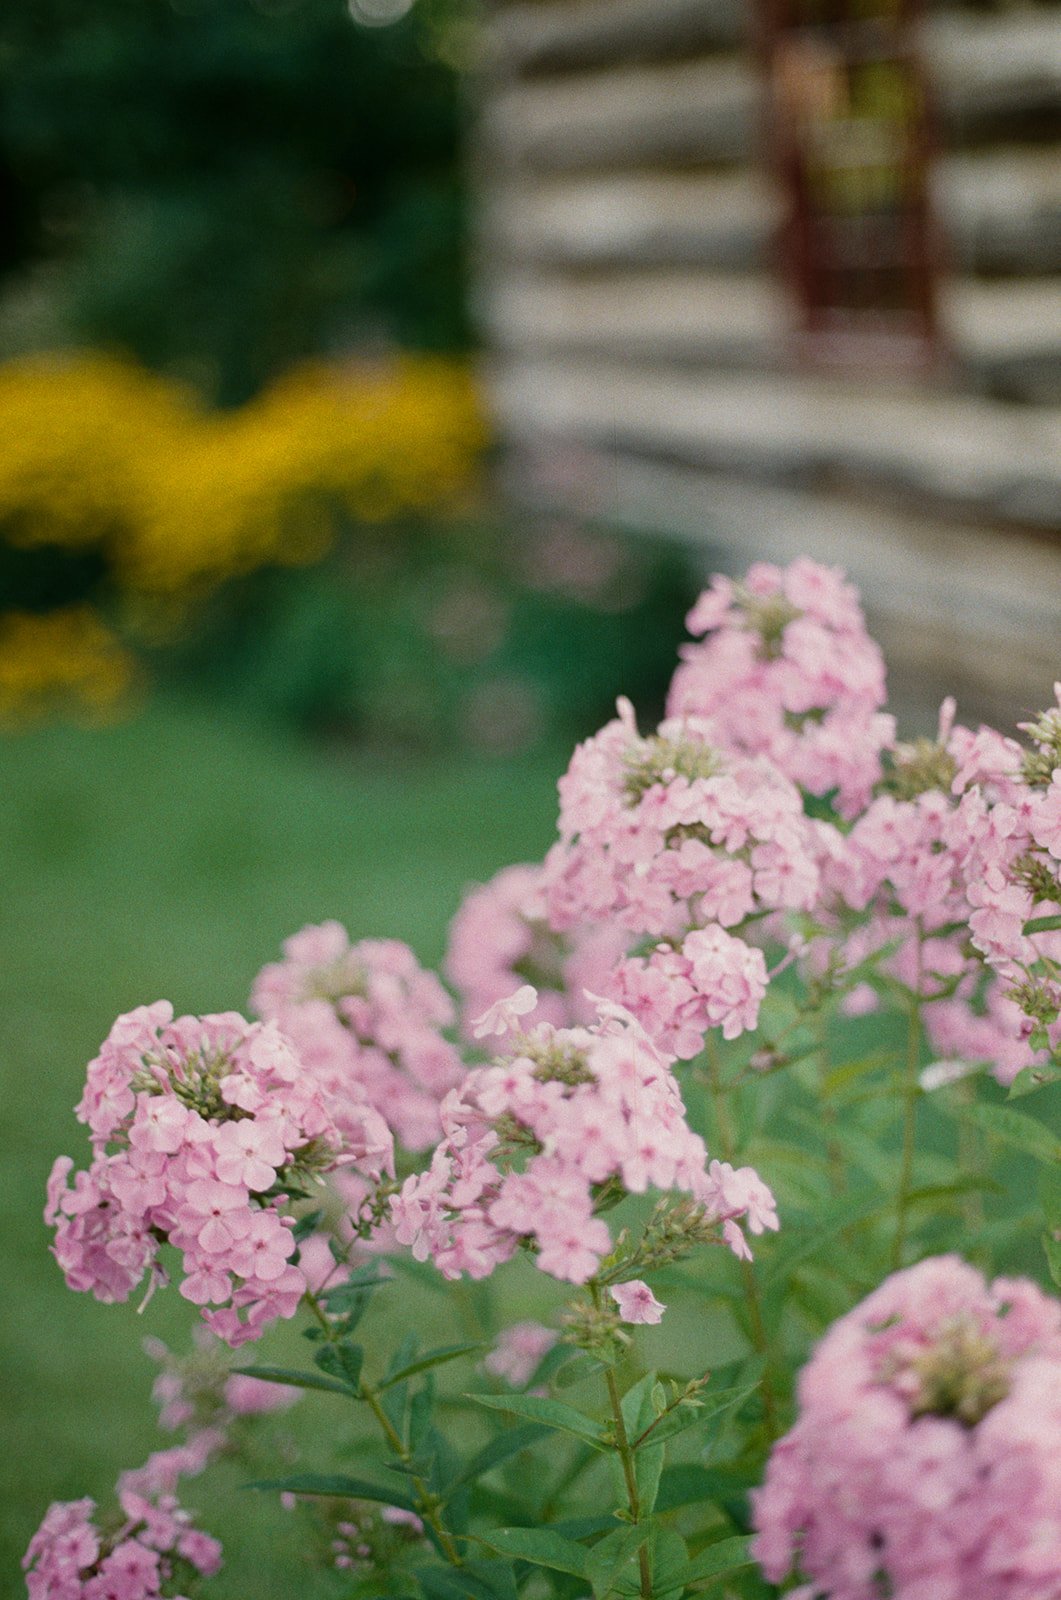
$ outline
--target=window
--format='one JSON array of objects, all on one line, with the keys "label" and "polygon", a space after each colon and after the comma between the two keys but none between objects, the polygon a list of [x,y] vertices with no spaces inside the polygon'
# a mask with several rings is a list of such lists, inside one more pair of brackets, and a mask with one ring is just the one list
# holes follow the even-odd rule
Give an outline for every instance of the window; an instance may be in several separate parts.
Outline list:
[{"label": "window", "polygon": [[780,243],[781,266],[796,301],[801,349],[812,361],[840,365],[881,359],[901,365],[931,363],[938,349],[935,287],[937,251],[929,201],[930,126],[925,80],[916,43],[916,0],[760,0],[760,53],[765,74],[768,148],[784,196]]}]

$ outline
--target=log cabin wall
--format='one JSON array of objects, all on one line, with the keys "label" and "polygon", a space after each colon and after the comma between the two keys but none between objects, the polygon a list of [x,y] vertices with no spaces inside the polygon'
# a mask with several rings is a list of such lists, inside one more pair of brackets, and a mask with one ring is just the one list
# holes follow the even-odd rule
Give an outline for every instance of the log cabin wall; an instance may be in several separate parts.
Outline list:
[{"label": "log cabin wall", "polygon": [[939,131],[931,185],[946,264],[939,282],[946,368],[919,376],[878,370],[815,371],[791,359],[792,311],[773,261],[780,199],[762,152],[763,107],[745,0],[497,0],[491,5],[473,160],[478,191],[477,312],[486,343],[486,387],[501,437],[503,482],[512,498],[537,509],[668,533],[702,550],[705,567],[807,554],[846,566],[862,587],[901,697],[921,713],[957,683],[965,715],[1007,719],[1049,699],[1061,660],[1061,12],[1036,4],[931,10],[919,33]]}]

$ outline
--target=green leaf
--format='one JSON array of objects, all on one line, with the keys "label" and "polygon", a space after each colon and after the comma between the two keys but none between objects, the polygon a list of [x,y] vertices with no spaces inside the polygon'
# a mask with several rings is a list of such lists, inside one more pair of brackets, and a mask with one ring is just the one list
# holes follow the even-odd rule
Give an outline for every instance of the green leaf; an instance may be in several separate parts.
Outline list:
[{"label": "green leaf", "polygon": [[420,1372],[436,1367],[466,1354],[479,1350],[483,1345],[479,1342],[472,1342],[440,1347],[389,1372],[377,1387],[377,1392],[382,1392]]},{"label": "green leaf", "polygon": [[756,1475],[728,1467],[711,1468],[695,1463],[676,1463],[666,1468],[663,1474],[656,1507],[658,1513],[707,1502],[717,1505],[728,1512],[730,1505],[742,1505],[747,1489],[759,1481]]},{"label": "green leaf", "polygon": [[582,1579],[587,1578],[587,1553],[582,1546],[548,1528],[492,1529],[488,1535],[476,1535],[477,1541],[501,1555],[571,1574]]},{"label": "green leaf", "polygon": [[516,1394],[507,1396],[477,1395],[468,1396],[479,1404],[494,1410],[509,1412],[558,1431],[570,1433],[598,1448],[605,1448],[606,1433],[603,1426],[574,1408],[551,1398]]},{"label": "green leaf", "polygon": [[360,1296],[367,1294],[387,1281],[381,1274],[378,1263],[373,1263],[367,1266],[350,1271],[347,1277],[324,1292],[321,1297],[326,1307],[332,1314],[339,1315],[349,1310]]},{"label": "green leaf", "polygon": [[301,1243],[317,1229],[323,1217],[323,1210],[319,1208],[300,1217],[292,1230],[292,1236],[297,1244]]},{"label": "green leaf", "polygon": [[698,1405],[681,1405],[664,1417],[652,1429],[646,1441],[648,1445],[659,1444],[689,1429],[711,1422],[728,1410],[739,1406],[756,1392],[760,1386],[758,1380],[750,1385],[739,1385],[701,1396]]},{"label": "green leaf", "polygon": [[1061,1066],[1051,1060],[1026,1067],[1020,1071],[1009,1087],[1008,1099],[1012,1100],[1021,1098],[1042,1088],[1061,1081]]},{"label": "green leaf", "polygon": [[315,1363],[324,1371],[344,1385],[350,1394],[356,1396],[360,1394],[360,1380],[364,1353],[362,1347],[345,1340],[341,1340],[320,1346],[314,1357]]},{"label": "green leaf", "polygon": [[656,1526],[654,1533],[651,1555],[653,1582],[653,1600],[666,1600],[672,1596],[677,1597],[681,1595],[684,1585],[682,1576],[688,1564],[688,1553],[684,1540],[674,1530]]},{"label": "green leaf", "polygon": [[1022,931],[1025,935],[1031,935],[1042,932],[1061,931],[1061,914],[1051,914],[1032,918],[1024,923]]},{"label": "green leaf", "polygon": [[244,1487],[260,1490],[273,1490],[311,1496],[332,1497],[367,1500],[412,1511],[416,1511],[416,1503],[401,1487],[380,1485],[360,1478],[339,1474],[300,1473],[281,1478],[254,1481]]},{"label": "green leaf", "polygon": [[459,1570],[450,1565],[415,1568],[415,1576],[428,1600],[516,1600],[517,1593],[511,1564],[503,1561],[466,1562]]},{"label": "green leaf", "polygon": [[450,1293],[451,1284],[431,1263],[417,1261],[410,1253],[389,1254],[382,1258],[398,1272],[410,1277],[422,1286],[437,1292]]},{"label": "green leaf", "polygon": [[978,1102],[957,1107],[957,1115],[973,1123],[1001,1142],[1019,1150],[1037,1160],[1050,1164],[1061,1162],[1061,1143],[1044,1123],[1029,1115],[1006,1106]]},{"label": "green leaf", "polygon": [[1057,1286],[1061,1288],[1061,1242],[1051,1233],[1044,1233],[1042,1240],[1052,1280]]},{"label": "green leaf", "polygon": [[654,1434],[652,1440],[638,1451],[634,1462],[641,1513],[642,1517],[650,1516],[655,1506],[664,1461],[665,1451],[663,1443],[656,1443]]},{"label": "green leaf", "polygon": [[860,1058],[839,1064],[823,1076],[821,1083],[821,1091],[827,1098],[847,1087],[868,1073],[876,1071],[895,1061],[895,1051],[878,1050]]},{"label": "green leaf", "polygon": [[653,1399],[653,1393],[658,1381],[656,1372],[652,1371],[646,1374],[631,1387],[621,1399],[621,1409],[627,1434],[631,1441],[643,1432],[656,1417],[657,1412]]},{"label": "green leaf", "polygon": [[354,1331],[368,1308],[373,1293],[385,1281],[380,1275],[379,1264],[374,1263],[351,1272],[348,1278],[326,1291],[322,1298],[330,1315],[342,1319],[341,1327],[343,1332],[348,1335]]},{"label": "green leaf", "polygon": [[706,1580],[721,1581],[754,1564],[749,1554],[750,1536],[740,1535],[723,1539],[709,1546],[690,1561],[682,1577],[683,1585],[702,1584]]},{"label": "green leaf", "polygon": [[557,1388],[564,1389],[598,1374],[604,1370],[605,1363],[592,1356],[588,1352],[576,1351],[571,1358],[558,1368],[554,1381]]},{"label": "green leaf", "polygon": [[961,1198],[975,1192],[993,1193],[998,1194],[1004,1192],[996,1180],[986,1175],[971,1173],[956,1178],[951,1181],[919,1186],[910,1192],[907,1203],[912,1207],[921,1204],[931,1204],[934,1208],[940,1200]]},{"label": "green leaf", "polygon": [[553,1380],[560,1370],[583,1357],[584,1353],[557,1342],[542,1357],[527,1383],[520,1387],[527,1388],[535,1388],[544,1386]]},{"label": "green leaf", "polygon": [[762,1276],[763,1291],[768,1293],[777,1285],[785,1286],[794,1269],[805,1259],[815,1254],[823,1245],[848,1229],[867,1221],[892,1204],[891,1200],[872,1199],[859,1202],[852,1198],[843,1200],[822,1209],[814,1226],[796,1233],[784,1244],[779,1245],[773,1252],[769,1268]]},{"label": "green leaf", "polygon": [[636,1526],[619,1528],[599,1541],[587,1555],[586,1574],[598,1600],[603,1600],[612,1590],[621,1574],[653,1531],[651,1523],[643,1523]]},{"label": "green leaf", "polygon": [[1047,1167],[1039,1172],[1038,1192],[1048,1229],[1061,1229],[1061,1168]]},{"label": "green leaf", "polygon": [[464,1468],[447,1490],[449,1494],[466,1483],[475,1481],[548,1435],[550,1429],[542,1424],[529,1423],[519,1427],[507,1429],[482,1448]]},{"label": "green leaf", "polygon": [[341,1394],[348,1399],[354,1397],[346,1383],[315,1373],[273,1366],[238,1366],[232,1368],[231,1372],[261,1379],[265,1381],[289,1385],[305,1389],[327,1391]]}]

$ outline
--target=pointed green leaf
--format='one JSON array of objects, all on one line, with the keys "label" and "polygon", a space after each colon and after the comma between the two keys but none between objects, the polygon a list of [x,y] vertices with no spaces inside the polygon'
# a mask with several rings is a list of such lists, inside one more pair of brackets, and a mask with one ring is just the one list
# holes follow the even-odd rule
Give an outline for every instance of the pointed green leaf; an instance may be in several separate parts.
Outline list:
[{"label": "pointed green leaf", "polygon": [[323,1217],[323,1210],[319,1208],[300,1217],[292,1230],[292,1236],[297,1244],[300,1244],[317,1229]]},{"label": "pointed green leaf", "polygon": [[719,1506],[728,1511],[730,1505],[743,1503],[747,1490],[759,1480],[754,1473],[746,1473],[730,1467],[711,1468],[695,1463],[676,1463],[666,1468],[663,1474],[656,1509],[660,1513],[690,1505],[709,1503]]},{"label": "pointed green leaf", "polygon": [[510,1563],[499,1561],[466,1562],[459,1570],[450,1565],[415,1568],[415,1576],[428,1600],[516,1600],[517,1593]]},{"label": "pointed green leaf", "polygon": [[958,1107],[958,1114],[1001,1142],[1019,1150],[1037,1160],[1050,1164],[1061,1162],[1061,1143],[1044,1123],[1025,1113],[1006,1106],[977,1102]]},{"label": "pointed green leaf", "polygon": [[658,1381],[656,1372],[652,1371],[646,1374],[631,1387],[622,1398],[621,1409],[628,1436],[632,1441],[654,1420],[657,1414],[653,1401],[653,1391]]},{"label": "pointed green leaf", "polygon": [[1057,1286],[1061,1288],[1061,1242],[1051,1233],[1045,1233],[1042,1237],[1043,1244],[1052,1280]]},{"label": "pointed green leaf", "polygon": [[449,1486],[448,1493],[467,1483],[474,1482],[494,1468],[502,1464],[548,1435],[550,1429],[542,1424],[527,1423],[519,1427],[507,1429],[482,1448],[463,1469],[459,1477]]},{"label": "pointed green leaf", "polygon": [[1050,1230],[1061,1229],[1061,1167],[1046,1167],[1039,1172],[1038,1191],[1047,1226]]},{"label": "pointed green leaf", "polygon": [[763,1292],[768,1292],[777,1285],[785,1285],[794,1269],[805,1259],[815,1254],[825,1243],[844,1231],[867,1221],[892,1204],[891,1200],[850,1198],[824,1208],[812,1226],[792,1233],[787,1243],[778,1246],[773,1252],[769,1268],[762,1276]]},{"label": "pointed green leaf", "polygon": [[676,1531],[656,1525],[654,1532],[651,1553],[653,1584],[653,1600],[668,1600],[681,1595],[684,1586],[682,1576],[688,1564],[688,1552],[684,1541]]},{"label": "pointed green leaf", "polygon": [[503,1528],[491,1530],[489,1534],[476,1535],[477,1541],[501,1555],[571,1574],[582,1579],[587,1578],[587,1552],[579,1545],[548,1528]]},{"label": "pointed green leaf", "polygon": [[348,1399],[354,1398],[347,1384],[317,1373],[272,1366],[238,1366],[231,1368],[232,1372],[257,1378],[270,1382],[289,1385],[305,1389],[328,1391],[341,1394]]},{"label": "pointed green leaf", "polygon": [[273,1490],[303,1495],[367,1500],[408,1510],[416,1510],[416,1502],[399,1486],[380,1485],[357,1477],[340,1474],[301,1473],[275,1479],[259,1480],[249,1483],[245,1487],[260,1490]]},{"label": "pointed green leaf", "polygon": [[324,1371],[346,1385],[350,1393],[356,1396],[360,1393],[360,1381],[364,1353],[362,1347],[345,1339],[324,1345],[314,1355],[315,1363]]},{"label": "pointed green leaf", "polygon": [[[750,1537],[742,1535],[723,1539],[709,1546],[690,1561],[682,1576],[683,1586],[696,1584],[700,1592],[755,1564],[749,1554]],[[710,1585],[706,1580],[714,1580]]]},{"label": "pointed green leaf", "polygon": [[1042,1088],[1061,1081],[1061,1066],[1051,1060],[1026,1067],[1020,1071],[1009,1087],[1008,1100],[1021,1098]]},{"label": "pointed green leaf", "polygon": [[638,1451],[635,1460],[635,1470],[642,1518],[650,1516],[655,1506],[664,1460],[665,1451],[663,1443],[656,1443],[653,1436],[652,1440]]},{"label": "pointed green leaf", "polygon": [[482,1348],[481,1342],[472,1342],[440,1347],[389,1372],[377,1387],[377,1392],[381,1393],[392,1386],[420,1373]]},{"label": "pointed green leaf", "polygon": [[598,1542],[587,1555],[586,1574],[598,1600],[604,1600],[614,1587],[620,1575],[652,1532],[651,1522],[618,1528]]},{"label": "pointed green leaf", "polygon": [[551,1398],[519,1394],[500,1396],[478,1394],[469,1397],[479,1404],[494,1410],[508,1412],[559,1431],[570,1433],[599,1448],[604,1448],[606,1435],[602,1425],[574,1408]]},{"label": "pointed green leaf", "polygon": [[726,1411],[740,1406],[758,1390],[759,1380],[749,1385],[740,1385],[702,1395],[698,1406],[679,1406],[660,1420],[649,1432],[645,1443],[649,1445],[659,1444],[689,1429],[709,1423]]}]

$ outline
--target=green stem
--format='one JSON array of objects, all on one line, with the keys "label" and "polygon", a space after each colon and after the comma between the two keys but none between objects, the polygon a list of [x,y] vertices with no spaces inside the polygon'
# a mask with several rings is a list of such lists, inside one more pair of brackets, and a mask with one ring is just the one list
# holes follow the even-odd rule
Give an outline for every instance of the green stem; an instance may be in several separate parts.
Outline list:
[{"label": "green stem", "polygon": [[[958,1124],[958,1144],[959,1164],[962,1174],[971,1173],[982,1174],[985,1165],[983,1135],[968,1119],[961,1117]],[[962,1204],[964,1225],[970,1239],[979,1238],[985,1222],[984,1196],[981,1190],[975,1189],[966,1193]],[[971,1105],[976,1099],[975,1078],[965,1077],[958,1085],[959,1095],[964,1105]]]},{"label": "green stem", "polygon": [[903,1138],[897,1204],[897,1223],[891,1258],[892,1271],[901,1267],[908,1229],[909,1199],[912,1189],[917,1126],[917,1110],[920,1093],[919,1073],[922,1027],[921,1009],[922,967],[922,934],[919,924],[917,936],[915,985],[910,997],[903,1097]]},{"label": "green stem", "polygon": [[418,1512],[433,1530],[439,1545],[449,1562],[456,1567],[463,1566],[463,1559],[452,1537],[442,1521],[440,1511],[442,1502],[418,1474],[411,1471],[412,1456],[387,1414],[375,1390],[362,1381],[360,1388],[362,1396],[372,1412],[392,1449],[407,1470],[415,1492]]},{"label": "green stem", "polygon": [[824,1084],[829,1072],[828,1037],[828,1018],[824,1005],[819,1012],[817,1020],[817,1038],[816,1053],[819,1058],[819,1101],[822,1117],[830,1185],[833,1194],[839,1196],[846,1188],[846,1175],[843,1149],[836,1136],[837,1118],[836,1106],[824,1093]]},{"label": "green stem", "polygon": [[[641,1522],[641,1506],[633,1451],[627,1433],[621,1405],[621,1400],[613,1369],[609,1365],[605,1370],[606,1383],[614,1422],[616,1444],[625,1480],[631,1516],[635,1526]],[[652,1600],[653,1592],[651,1566],[647,1545],[642,1544],[639,1550],[640,1592],[643,1600]]]},{"label": "green stem", "polygon": [[[761,1295],[753,1264],[741,1258],[740,1265],[753,1347],[763,1359],[762,1395],[764,1419],[770,1442],[779,1435],[776,1397],[770,1367],[770,1348],[762,1313]],[[721,1073],[716,1042],[709,1034],[707,1057],[708,1064],[707,1079],[724,1160],[732,1166],[736,1153],[736,1141]]]},{"label": "green stem", "polygon": [[[459,1567],[465,1564],[453,1538],[442,1521],[440,1513],[442,1502],[419,1475],[411,1471],[412,1455],[384,1408],[376,1390],[362,1378],[360,1382],[358,1392],[373,1414],[389,1446],[405,1468],[414,1491],[418,1513],[433,1531],[440,1548],[453,1566]],[[336,1342],[335,1329],[329,1321],[316,1295],[308,1288],[304,1293],[304,1299],[320,1325],[330,1343]]]}]

